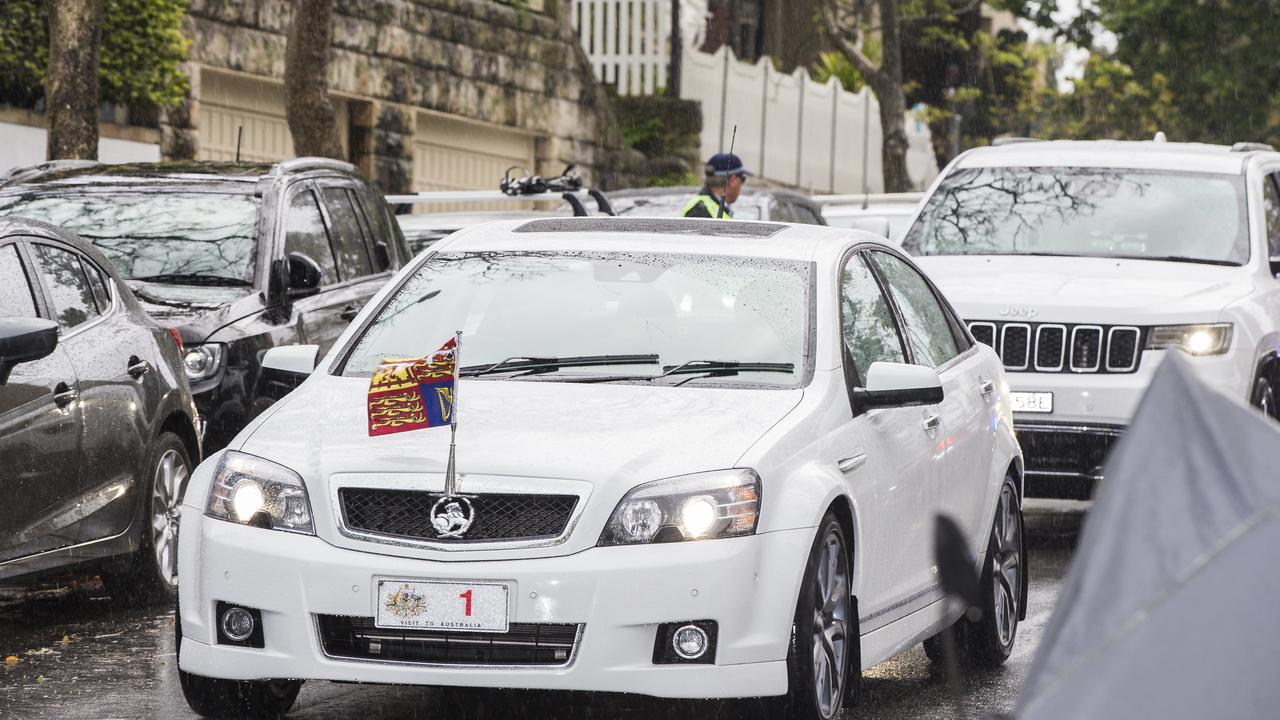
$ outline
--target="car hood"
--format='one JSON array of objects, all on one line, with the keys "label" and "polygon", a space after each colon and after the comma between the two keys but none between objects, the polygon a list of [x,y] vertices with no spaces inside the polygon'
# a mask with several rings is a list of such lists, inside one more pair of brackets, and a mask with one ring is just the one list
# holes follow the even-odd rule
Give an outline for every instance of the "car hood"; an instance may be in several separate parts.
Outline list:
[{"label": "car hood", "polygon": [[161,321],[184,322],[225,311],[232,303],[252,292],[251,288],[237,287],[174,285],[131,280],[127,283],[149,316]]},{"label": "car hood", "polygon": [[1223,307],[1253,291],[1251,272],[1240,267],[1144,260],[1031,256],[928,256],[913,258],[923,268],[966,320],[1024,320],[1071,323],[1141,323],[1167,316],[1190,317],[1187,323],[1216,318]]},{"label": "car hood", "polygon": [[[752,444],[799,403],[804,391],[650,386],[463,379],[459,388],[456,459],[459,474],[587,481],[600,490],[602,483],[615,483],[628,488],[639,482],[675,475],[732,467]],[[317,375],[308,380],[244,441],[241,450],[288,465],[308,479],[327,478],[336,473],[443,473],[447,461],[450,431],[443,427],[369,437],[366,411],[367,379]]]}]

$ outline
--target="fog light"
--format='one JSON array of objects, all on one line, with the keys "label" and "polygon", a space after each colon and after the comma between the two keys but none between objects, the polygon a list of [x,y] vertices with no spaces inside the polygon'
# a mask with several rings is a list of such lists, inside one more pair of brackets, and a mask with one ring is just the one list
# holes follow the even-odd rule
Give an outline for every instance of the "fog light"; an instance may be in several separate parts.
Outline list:
[{"label": "fog light", "polygon": [[698,626],[692,625],[686,625],[677,629],[673,636],[673,649],[680,658],[687,660],[695,660],[701,657],[706,651],[709,645],[709,639],[706,632]]},{"label": "fog light", "polygon": [[246,642],[253,633],[256,625],[253,615],[246,609],[234,606],[223,611],[220,621],[221,630],[226,637],[235,642]]}]

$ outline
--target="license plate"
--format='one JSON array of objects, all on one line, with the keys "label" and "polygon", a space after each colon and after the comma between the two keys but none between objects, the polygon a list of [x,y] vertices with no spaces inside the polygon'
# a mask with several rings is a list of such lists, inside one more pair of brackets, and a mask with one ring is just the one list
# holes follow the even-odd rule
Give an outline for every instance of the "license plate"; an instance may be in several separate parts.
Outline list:
[{"label": "license plate", "polygon": [[1011,392],[1010,395],[1013,412],[1038,413],[1053,413],[1053,392]]},{"label": "license plate", "polygon": [[376,625],[383,628],[419,628],[446,631],[476,631],[504,633],[508,631],[509,589],[508,584],[388,580],[378,581]]}]

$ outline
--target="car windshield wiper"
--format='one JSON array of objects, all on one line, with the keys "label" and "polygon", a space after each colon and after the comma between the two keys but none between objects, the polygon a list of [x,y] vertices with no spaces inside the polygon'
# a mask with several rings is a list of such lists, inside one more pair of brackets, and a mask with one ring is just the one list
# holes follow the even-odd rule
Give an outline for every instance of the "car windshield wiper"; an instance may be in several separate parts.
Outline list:
[{"label": "car windshield wiper", "polygon": [[795,373],[795,363],[749,362],[706,360],[692,360],[675,366],[664,366],[662,374],[652,375],[605,376],[574,379],[570,382],[595,383],[618,381],[651,381],[679,375],[705,375],[709,377],[722,377],[736,375],[742,372],[768,372]]},{"label": "car windshield wiper", "polygon": [[500,373],[521,373],[534,374],[552,371],[568,367],[589,367],[596,366],[657,364],[659,359],[657,354],[608,355],[557,357],[535,357],[513,356],[492,364],[468,366],[461,369],[460,374],[464,377],[474,377]]},{"label": "car windshield wiper", "polygon": [[169,273],[147,276],[130,277],[129,280],[166,284],[237,287],[250,287],[252,283],[239,278],[207,274],[193,273]]},{"label": "car windshield wiper", "polygon": [[1233,261],[1220,259],[1200,258],[1173,255],[1167,256],[1123,255],[1110,255],[1109,258],[1141,260],[1175,262],[1197,264],[1207,264],[1225,266],[1240,266],[1241,264]]}]

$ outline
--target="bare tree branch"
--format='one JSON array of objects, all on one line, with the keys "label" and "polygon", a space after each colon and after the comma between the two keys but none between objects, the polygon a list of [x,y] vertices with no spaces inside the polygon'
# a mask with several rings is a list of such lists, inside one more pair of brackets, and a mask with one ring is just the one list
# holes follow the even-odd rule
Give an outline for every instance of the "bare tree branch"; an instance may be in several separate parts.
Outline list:
[{"label": "bare tree branch", "polygon": [[835,0],[825,0],[822,4],[822,15],[830,34],[835,41],[839,50],[845,55],[869,84],[875,89],[883,83],[883,75],[879,67],[862,52],[860,48],[848,39],[847,34],[851,31],[841,26],[836,16]]}]

